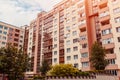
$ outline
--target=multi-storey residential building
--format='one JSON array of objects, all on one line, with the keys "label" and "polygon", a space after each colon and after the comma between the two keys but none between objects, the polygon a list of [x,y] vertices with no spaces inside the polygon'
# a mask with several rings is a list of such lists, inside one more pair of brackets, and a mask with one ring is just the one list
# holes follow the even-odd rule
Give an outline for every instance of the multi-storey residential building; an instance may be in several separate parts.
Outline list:
[{"label": "multi-storey residential building", "polygon": [[[92,70],[91,64],[89,59],[91,55],[90,53],[92,44],[96,41],[100,42],[103,47],[105,47],[106,51],[108,52],[106,55],[106,59],[108,60],[109,64],[106,68],[110,73],[120,76],[120,70],[119,72],[120,66],[120,54],[119,56],[120,50],[120,22],[120,0],[64,0],[62,1],[56,5],[54,7],[51,11],[47,12],[42,11],[44,12],[39,13],[35,22],[36,30],[35,28],[36,34],[36,38],[34,41],[33,36],[34,29],[33,31],[34,26],[33,26],[29,29],[28,48],[28,53],[32,55],[33,54],[34,55],[34,59],[33,74],[35,74],[39,72],[39,67],[41,63],[42,60],[46,60],[52,65],[64,63],[62,64],[73,64],[73,66],[83,71],[88,71]],[[35,52],[33,49],[33,44],[35,40]]]},{"label": "multi-storey residential building", "polygon": [[36,20],[32,20],[34,21],[31,21],[30,26],[26,26],[25,29],[25,37],[24,42],[25,40],[24,47],[24,51],[27,55],[28,53],[28,55],[30,59],[29,64],[29,68],[26,73],[26,74],[30,75],[35,73],[34,70],[35,72],[34,68],[36,67],[36,62],[37,64],[36,60],[37,58],[35,57],[36,53],[35,55],[35,50],[36,36],[36,32],[37,34],[36,29],[37,26],[36,25]]},{"label": "multi-storey residential building", "polygon": [[0,47],[5,47],[7,43],[10,43],[17,48],[19,48],[23,47],[24,41],[24,28],[21,27],[21,28],[14,26],[10,24],[5,23],[0,21]]}]

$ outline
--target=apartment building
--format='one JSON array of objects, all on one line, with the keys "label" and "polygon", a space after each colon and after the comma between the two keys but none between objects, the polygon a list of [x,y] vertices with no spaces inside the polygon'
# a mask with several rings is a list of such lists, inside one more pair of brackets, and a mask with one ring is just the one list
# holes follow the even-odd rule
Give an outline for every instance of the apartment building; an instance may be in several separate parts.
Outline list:
[{"label": "apartment building", "polygon": [[[96,41],[100,42],[103,47],[105,47],[106,51],[108,52],[106,55],[106,59],[108,60],[109,64],[106,68],[109,72],[116,75],[120,75],[120,54],[119,56],[120,50],[120,0],[64,0],[59,3],[55,5],[53,9],[48,12],[44,12],[44,11],[38,14],[36,19],[34,23],[35,23],[36,29],[34,30],[34,26],[30,26],[29,32],[28,45],[28,49],[27,53],[34,56],[34,59],[33,74],[35,74],[39,72],[39,67],[41,64],[42,60],[47,60],[51,65],[60,64],[71,64],[75,67],[83,71],[88,71],[92,70],[91,64],[89,58],[91,54],[90,53],[92,44]],[[33,35],[34,31],[35,31],[36,35],[35,33],[36,38],[34,40]],[[34,51],[33,47],[35,47]]]},{"label": "apartment building", "polygon": [[3,47],[5,47],[7,43],[10,43],[14,46],[19,49],[19,48],[23,47],[24,41],[24,31],[23,27],[20,27],[20,28],[10,24],[6,23],[0,21],[0,48]]}]

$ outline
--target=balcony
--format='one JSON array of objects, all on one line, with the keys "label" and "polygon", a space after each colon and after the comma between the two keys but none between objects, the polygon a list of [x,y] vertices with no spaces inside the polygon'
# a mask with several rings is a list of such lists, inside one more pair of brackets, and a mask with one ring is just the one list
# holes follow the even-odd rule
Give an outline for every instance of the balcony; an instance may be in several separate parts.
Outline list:
[{"label": "balcony", "polygon": [[99,13],[102,13],[106,11],[109,11],[109,8],[108,7],[104,7],[106,8],[99,9]]},{"label": "balcony", "polygon": [[111,43],[107,44],[103,44],[103,47],[105,47],[105,49],[110,49],[115,47],[114,43]]},{"label": "balcony", "polygon": [[90,71],[90,69],[91,71],[90,66],[86,67],[82,67],[81,70],[84,71]]},{"label": "balcony", "polygon": [[84,0],[80,0],[82,1],[79,1],[77,7],[78,5],[78,9],[79,8],[84,5]]},{"label": "balcony", "polygon": [[109,59],[115,59],[116,58],[116,54],[106,54],[106,57],[104,58]]},{"label": "balcony", "polygon": [[107,24],[105,25],[100,27],[101,30],[105,30],[111,28],[112,28],[111,24]]},{"label": "balcony", "polygon": [[118,69],[118,65],[116,64],[109,64],[108,67],[107,65],[105,69],[109,70],[113,70],[114,68],[114,70],[117,69]]},{"label": "balcony", "polygon": [[113,36],[113,34],[111,33],[109,34],[104,35],[103,34],[102,39],[106,39],[114,37]]},{"label": "balcony", "polygon": [[81,62],[88,62],[89,60],[88,56],[87,58],[81,58]]},{"label": "balcony", "polygon": [[80,40],[80,44],[88,43],[87,42],[87,40]]},{"label": "balcony", "polygon": [[100,22],[104,22],[105,21],[110,20],[110,15],[106,14],[108,15],[106,15],[102,17],[100,17]]},{"label": "balcony", "polygon": [[83,48],[79,50],[81,51],[79,52],[83,53],[88,52],[88,48]]},{"label": "balcony", "polygon": [[80,32],[80,36],[88,35],[87,34],[87,32],[85,30],[84,32]]},{"label": "balcony", "polygon": [[99,7],[102,8],[107,5],[108,1],[109,0],[100,0],[100,2],[98,2]]}]

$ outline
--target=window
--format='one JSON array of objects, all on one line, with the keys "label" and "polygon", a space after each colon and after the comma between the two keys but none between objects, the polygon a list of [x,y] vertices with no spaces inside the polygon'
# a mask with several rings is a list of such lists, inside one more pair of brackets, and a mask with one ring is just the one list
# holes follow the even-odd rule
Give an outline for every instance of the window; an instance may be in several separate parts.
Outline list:
[{"label": "window", "polygon": [[14,41],[18,42],[18,39],[15,38]]},{"label": "window", "polygon": [[113,12],[116,13],[120,13],[120,7],[113,9]]},{"label": "window", "polygon": [[67,12],[66,17],[69,17],[70,13],[68,13]]},{"label": "window", "polygon": [[57,48],[57,44],[54,44],[54,48]]},{"label": "window", "polygon": [[102,30],[102,35],[110,34],[111,33],[111,29],[105,29],[107,30]]},{"label": "window", "polygon": [[87,48],[87,43],[83,43],[85,44],[82,44],[82,48],[85,49],[83,48]]},{"label": "window", "polygon": [[7,33],[8,32],[4,32],[2,33],[6,35]]},{"label": "window", "polygon": [[70,40],[68,40],[67,42],[66,40],[66,45],[70,45]]},{"label": "window", "polygon": [[89,65],[89,63],[87,62],[82,62],[82,67],[88,67]]},{"label": "window", "polygon": [[71,52],[71,48],[67,48],[67,53],[70,53]]},{"label": "window", "polygon": [[80,26],[86,24],[86,20],[81,20],[79,24]]},{"label": "window", "polygon": [[76,17],[72,17],[72,21],[75,21],[76,19]]},{"label": "window", "polygon": [[72,13],[73,15],[75,12],[75,10],[73,10]]},{"label": "window", "polygon": [[0,30],[0,33],[2,33],[2,30]]},{"label": "window", "polygon": [[68,19],[67,18],[66,23],[69,23],[70,21],[70,19]]},{"label": "window", "polygon": [[54,31],[54,35],[58,34],[57,33],[57,31]]},{"label": "window", "polygon": [[57,37],[54,37],[54,41],[57,41]]},{"label": "window", "polygon": [[0,34],[0,40],[2,36]]},{"label": "window", "polygon": [[112,0],[112,4],[115,5],[118,3],[118,0]]},{"label": "window", "polygon": [[57,21],[57,17],[55,20],[54,18],[54,23],[58,22]]},{"label": "window", "polygon": [[21,30],[15,29],[16,32],[19,32]]},{"label": "window", "polygon": [[76,27],[76,23],[74,24],[72,24],[72,28],[75,28]]},{"label": "window", "polygon": [[70,37],[70,33],[66,34],[66,37],[69,38]]},{"label": "window", "polygon": [[6,38],[7,37],[3,36],[3,40],[6,40]]},{"label": "window", "polygon": [[8,28],[6,27],[3,28],[6,30],[8,30]]},{"label": "window", "polygon": [[80,5],[79,10],[83,10],[85,7],[86,6],[81,6]]},{"label": "window", "polygon": [[4,45],[7,43],[3,42],[1,43]]},{"label": "window", "polygon": [[16,37],[19,37],[19,34],[15,34]]},{"label": "window", "polygon": [[106,16],[109,15],[109,11],[105,11],[101,13],[100,13],[99,17],[101,18]]},{"label": "window", "polygon": [[57,55],[57,51],[54,51],[54,55]]},{"label": "window", "polygon": [[113,38],[107,38],[109,39],[105,39],[101,42],[104,44],[108,44],[113,43]]},{"label": "window", "polygon": [[20,40],[20,44],[21,43],[24,41]]},{"label": "window", "polygon": [[73,31],[72,34],[74,36],[78,35],[77,34],[77,31]]},{"label": "window", "polygon": [[1,24],[0,26],[1,30],[3,27]]},{"label": "window", "polygon": [[116,30],[118,32],[120,32],[120,27],[117,27]]},{"label": "window", "polygon": [[84,58],[88,57],[88,53],[86,52],[87,53],[83,53],[82,52],[81,57]]},{"label": "window", "polygon": [[80,36],[80,40],[86,40],[86,36]]},{"label": "window", "polygon": [[22,45],[19,45],[19,47],[22,47]]},{"label": "window", "polygon": [[20,38],[23,38],[23,36],[20,36]]},{"label": "window", "polygon": [[73,39],[73,43],[77,43],[78,42],[78,38],[74,38],[76,39]]},{"label": "window", "polygon": [[67,61],[70,61],[71,60],[71,56],[67,56]]},{"label": "window", "polygon": [[73,46],[73,51],[78,51],[78,47],[76,45],[74,48]]},{"label": "window", "polygon": [[54,58],[54,62],[56,63],[57,62],[57,58]]},{"label": "window", "polygon": [[120,21],[120,17],[118,17],[114,19],[115,21],[115,23],[119,23]]},{"label": "window", "polygon": [[118,37],[118,42],[120,42],[120,37]]},{"label": "window", "polygon": [[78,59],[78,55],[74,55],[74,60]]},{"label": "window", "polygon": [[78,63],[75,63],[74,66],[76,68],[78,68]]},{"label": "window", "polygon": [[110,64],[115,64],[115,59],[109,59],[108,62]]},{"label": "window", "polygon": [[9,31],[13,31],[13,28],[9,28]]},{"label": "window", "polygon": [[57,25],[54,25],[54,28],[57,28]]},{"label": "window", "polygon": [[70,26],[67,26],[66,29],[68,32],[70,30]]}]

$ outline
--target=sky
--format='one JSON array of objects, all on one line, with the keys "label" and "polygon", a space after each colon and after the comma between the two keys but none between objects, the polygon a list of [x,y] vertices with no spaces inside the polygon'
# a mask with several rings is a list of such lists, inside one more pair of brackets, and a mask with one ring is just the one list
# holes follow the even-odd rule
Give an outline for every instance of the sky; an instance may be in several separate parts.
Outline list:
[{"label": "sky", "polygon": [[14,25],[19,27],[25,25],[29,25],[31,21],[35,19],[36,18],[38,13],[44,10],[44,11],[48,11],[52,9],[54,5],[60,2],[61,1],[63,0],[0,0],[0,21]]}]

